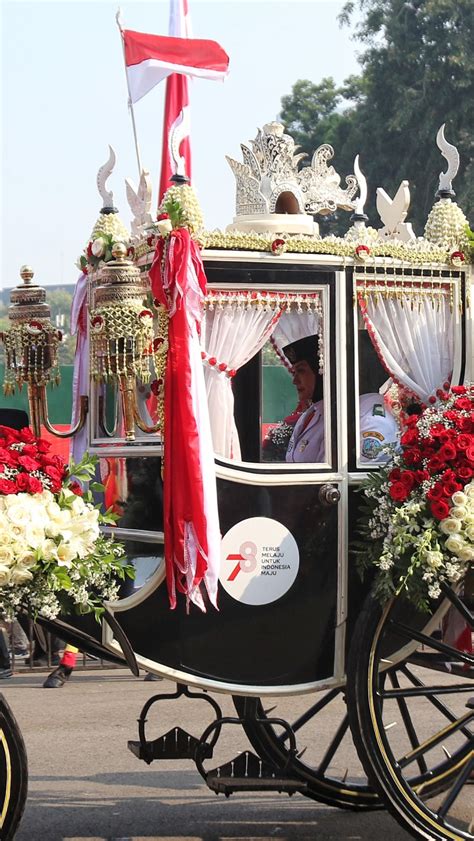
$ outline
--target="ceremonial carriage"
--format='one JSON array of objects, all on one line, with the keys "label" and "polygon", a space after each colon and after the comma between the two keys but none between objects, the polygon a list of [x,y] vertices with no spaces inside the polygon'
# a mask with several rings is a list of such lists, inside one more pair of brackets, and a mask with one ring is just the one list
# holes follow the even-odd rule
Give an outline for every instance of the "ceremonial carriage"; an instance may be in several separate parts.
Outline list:
[{"label": "ceremonial carriage", "polygon": [[[75,306],[79,326],[74,446],[97,455],[105,507],[116,509],[119,520],[109,531],[122,541],[138,575],[106,609],[99,624],[93,616],[65,615],[37,621],[83,650],[176,681],[176,694],[159,693],[149,699],[139,717],[139,737],[128,746],[144,762],[189,758],[214,792],[264,791],[297,792],[327,804],[352,809],[387,807],[414,836],[429,839],[474,839],[471,779],[474,771],[473,717],[472,583],[467,562],[464,577],[455,584],[445,581],[426,612],[400,592],[383,603],[371,593],[371,574],[361,581],[351,549],[362,502],[361,484],[389,458],[384,444],[399,445],[377,423],[387,413],[396,425],[410,406],[434,405],[444,390],[473,380],[472,318],[469,297],[472,278],[465,217],[452,198],[457,152],[438,132],[438,146],[448,162],[423,238],[416,239],[408,222],[409,188],[404,181],[393,201],[380,188],[377,202],[384,226],[368,228],[364,208],[367,190],[358,159],[344,189],[330,161],[334,151],[328,145],[316,150],[310,166],[300,169],[294,143],[278,123],[270,123],[243,152],[243,163],[229,160],[237,180],[237,215],[225,232],[204,233],[190,188],[180,171],[157,220],[152,219],[150,187],[145,173],[136,192],[128,186],[134,217],[131,236],[124,230],[105,184],[113,170],[113,155],[97,179],[105,203],[84,255]],[[291,345],[314,338],[320,387],[321,452],[318,461],[305,461],[306,438],[293,438],[299,415],[287,421],[297,402],[291,378]],[[171,698],[206,701],[214,717],[201,733],[188,733],[183,722],[152,739],[146,726],[150,709]],[[35,381],[30,352],[23,359],[22,377],[29,382],[31,421],[37,431],[47,420],[45,381]],[[219,735],[235,724],[242,726],[253,748],[211,767]],[[17,322],[31,318],[31,306],[44,307],[44,294],[27,271],[11,305]],[[195,503],[204,512],[206,547],[195,522],[176,535],[177,510]],[[320,237],[316,218],[334,212],[348,217],[344,236]],[[185,231],[182,261],[170,258],[170,231]],[[185,565],[166,555],[165,536],[170,534],[184,553]],[[222,715],[218,699],[223,694],[233,696],[235,716]],[[374,395],[368,424],[361,414],[364,395]],[[207,288],[195,259],[200,240]],[[203,483],[193,487],[191,463],[202,471]],[[42,356],[44,377],[50,366],[50,349]],[[181,328],[172,321],[181,310]],[[218,539],[219,558],[211,556]]]}]

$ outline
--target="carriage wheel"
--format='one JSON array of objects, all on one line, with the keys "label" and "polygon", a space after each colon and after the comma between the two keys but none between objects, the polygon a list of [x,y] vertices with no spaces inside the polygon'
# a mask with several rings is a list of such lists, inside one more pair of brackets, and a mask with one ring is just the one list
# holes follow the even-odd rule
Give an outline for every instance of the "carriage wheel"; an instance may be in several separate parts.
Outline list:
[{"label": "carriage wheel", "polygon": [[[420,616],[399,597],[383,608],[371,598],[359,620],[349,658],[348,697],[355,743],[369,778],[390,810],[402,826],[415,836],[436,841],[474,839],[474,663],[469,636],[473,629],[473,618],[465,598],[446,588],[445,593],[451,605],[444,633],[439,629],[430,632],[419,623]],[[460,651],[450,643],[446,627],[455,623],[463,622],[467,651]],[[391,652],[399,651],[408,644],[412,652],[399,661]]]},{"label": "carriage wheel", "polygon": [[296,736],[298,755],[291,765],[292,773],[307,784],[305,795],[325,804],[355,810],[381,807],[380,800],[368,783],[366,775],[357,756],[351,737],[345,698],[345,687],[338,687],[327,692],[286,698],[272,698],[264,699],[234,696],[233,700],[238,714],[247,719],[244,728],[247,736],[254,749],[262,759],[272,762],[282,769],[287,765],[289,749],[288,735],[276,731],[272,726],[252,725],[251,720],[252,715],[260,719],[280,717],[289,722]]}]

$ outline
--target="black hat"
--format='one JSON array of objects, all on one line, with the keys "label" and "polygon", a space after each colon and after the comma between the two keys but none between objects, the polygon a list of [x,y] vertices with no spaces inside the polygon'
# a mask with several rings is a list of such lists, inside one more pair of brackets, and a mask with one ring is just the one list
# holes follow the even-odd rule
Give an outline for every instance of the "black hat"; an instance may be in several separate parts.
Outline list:
[{"label": "black hat", "polygon": [[292,365],[301,361],[306,361],[316,375],[319,370],[319,360],[318,355],[319,347],[319,343],[317,334],[313,334],[302,338],[289,344],[282,348],[284,354]]},{"label": "black hat", "polygon": [[23,410],[11,408],[0,408],[0,426],[7,427],[19,431],[28,426],[29,422],[27,413]]}]

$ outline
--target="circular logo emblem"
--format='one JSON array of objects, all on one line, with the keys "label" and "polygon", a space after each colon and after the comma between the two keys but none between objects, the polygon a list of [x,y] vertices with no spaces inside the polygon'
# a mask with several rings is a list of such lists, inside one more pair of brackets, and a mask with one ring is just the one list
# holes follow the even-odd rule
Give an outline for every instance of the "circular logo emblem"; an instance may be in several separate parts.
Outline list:
[{"label": "circular logo emblem", "polygon": [[231,597],[246,604],[261,605],[273,602],[283,596],[292,586],[299,569],[299,550],[293,535],[280,522],[264,517],[255,517],[241,521],[230,529],[223,537],[221,547],[221,569],[219,579],[221,585]]}]

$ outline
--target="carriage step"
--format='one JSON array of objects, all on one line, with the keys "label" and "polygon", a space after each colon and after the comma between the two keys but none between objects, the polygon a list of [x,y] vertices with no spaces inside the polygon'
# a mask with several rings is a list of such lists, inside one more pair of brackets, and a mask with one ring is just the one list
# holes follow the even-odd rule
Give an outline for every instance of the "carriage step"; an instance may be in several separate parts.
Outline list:
[{"label": "carriage step", "polygon": [[208,772],[205,777],[208,787],[217,794],[222,793],[227,797],[234,792],[267,791],[276,791],[280,793],[288,793],[290,796],[296,792],[304,792],[308,789],[306,783],[288,775],[281,769],[266,762],[251,752],[245,751],[229,762]]},{"label": "carriage step", "polygon": [[207,743],[201,744],[197,738],[190,734],[180,727],[176,726],[163,735],[152,741],[138,741],[128,740],[128,749],[139,759],[144,761],[148,764],[155,760],[165,760],[194,759],[196,748],[200,743],[200,749],[203,753],[204,758],[211,758],[213,754],[213,747]]}]

